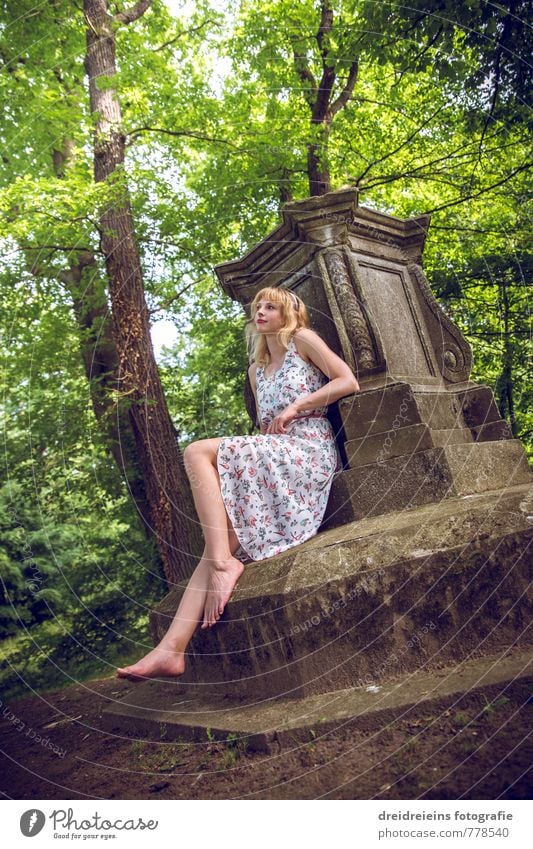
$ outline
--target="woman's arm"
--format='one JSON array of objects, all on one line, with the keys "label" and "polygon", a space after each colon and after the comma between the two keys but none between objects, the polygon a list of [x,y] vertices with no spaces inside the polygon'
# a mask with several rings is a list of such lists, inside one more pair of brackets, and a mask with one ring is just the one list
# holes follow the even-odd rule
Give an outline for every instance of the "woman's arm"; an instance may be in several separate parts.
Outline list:
[{"label": "woman's arm", "polygon": [[318,334],[308,328],[302,328],[293,336],[299,353],[311,361],[330,379],[328,383],[309,395],[298,398],[273,420],[268,427],[267,433],[285,433],[285,427],[298,413],[327,405],[345,396],[360,390],[360,386],[350,367],[339,357],[333,352]]},{"label": "woman's arm", "polygon": [[329,382],[316,391],[294,401],[297,411],[311,410],[317,407],[329,404],[343,397],[356,392],[360,390],[359,383],[349,366],[336,354],[332,351],[321,337],[309,328],[301,328],[295,334],[294,339],[297,345],[298,352],[306,356],[329,378]]},{"label": "woman's arm", "polygon": [[253,393],[255,401],[256,409],[256,424],[260,429],[260,433],[266,433],[266,428],[259,422],[259,408],[257,399],[256,376],[257,366],[254,361],[250,366],[248,370],[248,375],[250,383]]}]

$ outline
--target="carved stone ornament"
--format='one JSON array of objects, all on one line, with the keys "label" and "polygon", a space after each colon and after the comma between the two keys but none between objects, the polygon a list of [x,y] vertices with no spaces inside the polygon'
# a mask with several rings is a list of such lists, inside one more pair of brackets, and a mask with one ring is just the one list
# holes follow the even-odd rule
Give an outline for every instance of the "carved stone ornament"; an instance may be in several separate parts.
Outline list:
[{"label": "carved stone ornament", "polygon": [[414,263],[408,265],[408,271],[416,280],[420,291],[435,323],[435,331],[431,335],[433,339],[440,337],[440,341],[434,344],[435,355],[443,377],[453,383],[461,382],[468,379],[472,364],[472,355],[470,347],[456,326],[453,324],[435,298],[421,267]]},{"label": "carved stone ornament", "polygon": [[355,352],[358,369],[368,369],[373,368],[377,365],[374,351],[374,347],[366,319],[355,295],[350,273],[343,254],[341,250],[326,249],[321,252],[319,262],[327,286],[328,283],[334,294],[341,318],[346,330],[350,352]]}]

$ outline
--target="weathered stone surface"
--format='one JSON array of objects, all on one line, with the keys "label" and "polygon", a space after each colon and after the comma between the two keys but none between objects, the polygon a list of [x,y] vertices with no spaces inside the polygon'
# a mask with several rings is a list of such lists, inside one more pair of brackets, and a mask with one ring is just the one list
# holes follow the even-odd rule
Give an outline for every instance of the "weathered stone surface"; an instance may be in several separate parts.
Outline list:
[{"label": "weathered stone surface", "polygon": [[[329,410],[347,468],[335,477],[321,534],[277,557],[248,566],[221,621],[213,629],[197,632],[191,644],[186,674],[178,681],[143,683],[129,700],[109,709],[108,719],[121,725],[203,735],[207,726],[222,734],[239,730],[264,743],[307,726],[306,717],[333,722],[344,716],[371,716],[374,695],[360,689],[371,679],[383,694],[383,710],[393,711],[432,690],[435,679],[409,676],[421,668],[428,674],[451,662],[527,644],[533,516],[532,475],[521,446],[499,414],[491,388],[470,383],[471,351],[467,341],[435,300],[420,263],[430,216],[404,220],[357,206],[357,193],[351,189],[286,205],[282,224],[242,259],[216,267],[223,289],[246,308],[258,290],[267,284],[296,290],[308,306],[312,325],[357,374],[362,389]],[[163,635],[178,606],[181,590],[174,590],[153,613],[152,628],[156,641]],[[474,686],[485,661],[476,661],[458,688]],[[248,392],[248,409],[254,418],[254,401]],[[407,675],[397,689],[390,682]],[[500,673],[511,674],[512,660]]]},{"label": "weathered stone surface", "polygon": [[[483,644],[485,651],[524,639],[531,560],[527,553],[533,534],[531,492],[525,485],[508,489],[367,519],[325,532],[286,554],[247,566],[238,589],[216,629],[198,632],[192,643],[189,669],[183,680],[205,686],[210,692],[242,697],[298,697],[350,687],[380,669],[383,678],[446,660],[461,659]],[[168,595],[154,617],[156,636],[163,634],[178,604],[178,592]]]},{"label": "weathered stone surface", "polygon": [[[347,189],[285,205],[282,224],[241,259],[217,266],[216,271],[223,289],[246,308],[260,287],[274,285],[297,291],[309,307],[312,325],[357,374],[362,391],[338,402],[337,442],[346,468],[334,484],[324,526],[328,527],[372,513],[386,511],[504,485],[508,469],[512,468],[516,483],[525,479],[525,456],[506,423],[501,419],[490,388],[469,383],[471,353],[469,344],[434,298],[420,262],[430,216],[403,220],[358,205],[357,191]],[[455,452],[451,446],[486,443],[493,445],[504,440],[510,443],[493,451]],[[475,478],[475,485],[468,489],[468,478]],[[248,408],[255,417],[248,391]]]},{"label": "weathered stone surface", "polygon": [[503,694],[519,693],[524,703],[531,694],[533,650],[512,648],[481,658],[469,659],[430,673],[424,670],[385,680],[370,676],[360,686],[330,693],[309,696],[300,700],[253,699],[246,703],[218,696],[172,681],[143,683],[119,703],[112,703],[103,711],[103,725],[111,731],[132,732],[161,740],[206,741],[208,728],[210,739],[222,740],[231,739],[252,750],[271,751],[303,741],[316,740],[329,732],[346,725],[371,732],[399,718],[405,719],[422,704],[428,711],[445,710],[449,705],[456,707],[463,693],[478,695],[480,709]]},{"label": "weathered stone surface", "polygon": [[449,443],[442,447],[394,456],[386,456],[390,449],[385,441],[377,462],[356,467],[337,475],[333,482],[322,528],[328,529],[371,515],[377,515],[411,506],[439,502],[448,497],[461,496],[531,482],[532,476],[521,444],[517,439],[493,442],[461,444]]},{"label": "weathered stone surface", "polygon": [[466,429],[454,428],[431,430],[425,423],[397,428],[393,431],[387,431],[366,436],[359,439],[351,440],[345,444],[345,450],[351,470],[380,460],[380,454],[385,459],[390,457],[406,455],[434,448],[460,443],[469,443],[473,441],[472,434]]}]

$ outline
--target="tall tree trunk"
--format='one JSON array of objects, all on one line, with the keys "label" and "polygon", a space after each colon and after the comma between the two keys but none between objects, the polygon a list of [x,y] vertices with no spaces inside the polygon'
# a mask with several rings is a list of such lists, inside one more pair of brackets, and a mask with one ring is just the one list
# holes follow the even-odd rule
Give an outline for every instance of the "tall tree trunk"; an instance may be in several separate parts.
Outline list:
[{"label": "tall tree trunk", "polygon": [[359,64],[357,56],[350,56],[348,71],[341,91],[335,98],[333,93],[339,70],[344,75],[346,60],[336,62],[332,57],[331,38],[334,21],[334,13],[332,0],[321,0],[320,6],[321,16],[316,38],[317,45],[321,58],[321,76],[319,80],[315,76],[308,59],[306,42],[302,43],[301,38],[293,37],[292,42],[295,71],[301,79],[303,95],[311,112],[310,127],[313,134],[313,140],[307,143],[307,169],[310,196],[319,196],[331,191],[330,172],[328,158],[328,149],[331,127],[335,115],[346,106],[350,99],[357,79]]},{"label": "tall tree trunk", "polygon": [[141,517],[143,529],[147,537],[151,537],[153,532],[153,521],[146,495],[144,479],[139,465],[136,447],[128,411],[116,396],[119,360],[111,329],[107,299],[96,268],[96,260],[93,254],[84,253],[79,256],[77,261],[71,261],[69,270],[60,275],[72,299],[74,313],[80,332],[80,350],[89,387],[93,410],[108,449],[125,480]]},{"label": "tall tree trunk", "polygon": [[310,196],[321,196],[331,191],[330,173],[328,163],[328,154],[329,128],[326,124],[321,122],[320,133],[320,142],[308,143],[307,148],[307,166]]},{"label": "tall tree trunk", "polygon": [[[96,257],[92,251],[80,251],[76,256],[69,254],[69,270],[62,272],[60,276],[71,297],[75,316],[80,332],[80,350],[88,382],[93,410],[108,449],[120,471],[124,476],[142,521],[143,530],[148,538],[152,536],[153,522],[147,498],[143,475],[138,463],[137,451],[128,412],[116,398],[119,359],[113,336],[105,287],[98,272]],[[52,156],[54,170],[58,178],[63,178],[74,157],[74,145],[68,137],[54,150]]]},{"label": "tall tree trunk", "polygon": [[153,351],[149,330],[149,316],[144,294],[142,270],[135,238],[133,218],[127,185],[124,177],[125,139],[122,131],[120,105],[114,88],[99,83],[116,75],[115,30],[119,23],[128,24],[140,17],[151,3],[141,0],[129,10],[113,16],[109,14],[107,0],[83,0],[87,37],[86,72],[88,77],[91,113],[96,116],[94,144],[94,173],[96,182],[105,182],[113,175],[112,196],[100,213],[102,241],[109,281],[113,330],[119,361],[117,376],[122,397],[128,400],[128,409],[158,543],[167,577],[170,583],[188,578],[202,547],[200,528],[196,517],[189,485],[178,446],[177,435],[166,404]]}]

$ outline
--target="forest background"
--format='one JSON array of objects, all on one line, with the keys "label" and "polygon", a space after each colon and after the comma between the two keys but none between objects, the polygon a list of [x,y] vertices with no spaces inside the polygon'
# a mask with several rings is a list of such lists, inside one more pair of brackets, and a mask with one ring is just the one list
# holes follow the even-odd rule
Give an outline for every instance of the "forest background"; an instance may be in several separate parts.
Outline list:
[{"label": "forest background", "polygon": [[184,578],[200,543],[180,454],[190,441],[204,437],[255,432],[242,402],[247,361],[242,310],[223,295],[212,270],[216,264],[240,256],[278,224],[283,203],[349,185],[357,187],[361,204],[401,217],[432,213],[423,262],[436,297],[473,346],[473,380],[492,386],[501,413],[531,456],[533,437],[528,360],[530,332],[527,254],[529,175],[527,84],[527,2],[412,0],[407,4],[361,0],[293,0],[190,2],[83,0],[4,0],[0,7],[1,94],[4,118],[0,176],[2,380],[3,478],[0,487],[1,630],[4,641],[1,681],[7,695],[109,673],[151,645],[147,615],[173,582]]}]

